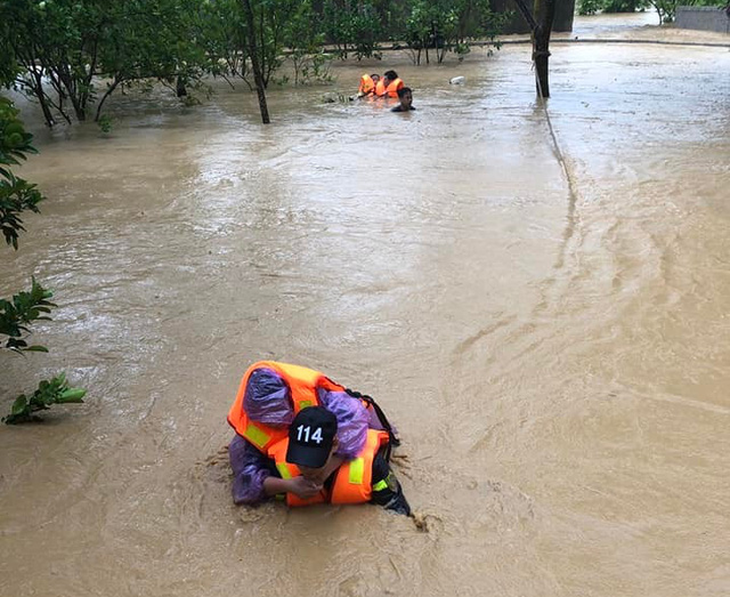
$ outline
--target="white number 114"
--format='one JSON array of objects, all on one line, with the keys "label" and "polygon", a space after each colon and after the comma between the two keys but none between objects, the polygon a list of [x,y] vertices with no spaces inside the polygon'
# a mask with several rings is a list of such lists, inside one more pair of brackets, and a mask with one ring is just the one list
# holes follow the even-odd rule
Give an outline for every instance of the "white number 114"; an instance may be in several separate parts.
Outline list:
[{"label": "white number 114", "polygon": [[[309,443],[310,439],[310,435],[311,427],[307,426],[299,425],[297,428],[297,440],[301,442],[303,438],[304,443]],[[311,435],[311,440],[319,444],[323,441],[322,435],[322,431],[321,427],[317,427]]]}]

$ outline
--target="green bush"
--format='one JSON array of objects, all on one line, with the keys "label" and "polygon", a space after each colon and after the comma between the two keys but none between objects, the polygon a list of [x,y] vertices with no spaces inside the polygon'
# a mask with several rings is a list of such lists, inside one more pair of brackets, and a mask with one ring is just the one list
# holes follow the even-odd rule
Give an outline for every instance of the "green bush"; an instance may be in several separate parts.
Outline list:
[{"label": "green bush", "polygon": [[347,5],[341,5],[334,0],[324,0],[322,16],[322,24],[325,41],[335,46],[339,57],[344,60],[352,53],[359,60],[366,57],[380,57],[378,45],[378,40],[382,40],[384,36],[380,20],[374,6],[368,2],[359,3],[356,8],[351,8]]},{"label": "green bush", "polygon": [[421,52],[425,53],[426,63],[430,62],[430,49],[435,51],[438,63],[442,63],[447,52],[454,52],[460,61],[470,51],[469,40],[490,40],[496,48],[500,46],[494,39],[500,33],[508,17],[507,13],[497,13],[491,10],[488,0],[415,0],[411,5],[411,10],[406,22],[406,39],[413,54],[414,63],[420,64]]},{"label": "green bush", "polygon": [[603,12],[608,13],[616,13],[635,12],[638,10],[647,8],[650,3],[646,0],[604,0]]},{"label": "green bush", "polygon": [[[20,216],[25,211],[39,212],[38,205],[44,198],[35,185],[15,176],[10,168],[26,160],[28,154],[37,152],[32,145],[32,135],[26,132],[18,116],[19,112],[8,99],[0,97],[0,227],[7,243],[17,250],[19,234],[25,230]],[[37,352],[48,352],[47,348],[41,345],[28,343],[27,338],[34,322],[50,319],[49,315],[55,304],[50,301],[54,293],[40,285],[33,277],[31,290],[17,293],[10,300],[0,298],[0,349],[18,353]],[[53,403],[80,402],[86,390],[69,388],[63,372],[49,381],[41,381],[38,388],[29,398],[23,393],[15,399],[10,414],[1,420],[9,424],[19,423],[34,420],[33,412],[46,409]]]},{"label": "green bush", "polygon": [[19,233],[25,230],[20,216],[23,211],[39,212],[38,205],[44,198],[33,184],[15,176],[10,168],[27,159],[27,154],[36,152],[32,145],[32,135],[26,132],[22,123],[18,118],[19,112],[8,99],[0,97],[0,227],[7,243],[17,249]]}]

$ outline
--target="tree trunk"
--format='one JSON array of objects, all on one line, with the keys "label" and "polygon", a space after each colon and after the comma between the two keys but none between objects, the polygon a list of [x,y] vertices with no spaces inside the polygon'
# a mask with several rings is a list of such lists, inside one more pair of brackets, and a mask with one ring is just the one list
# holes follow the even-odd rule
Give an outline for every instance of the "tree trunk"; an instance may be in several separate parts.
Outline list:
[{"label": "tree trunk", "polygon": [[178,75],[176,79],[176,94],[178,98],[186,97],[188,95],[186,85],[185,79]]},{"label": "tree trunk", "polygon": [[246,15],[248,34],[249,51],[256,89],[258,97],[259,105],[263,124],[270,124],[270,119],[266,99],[264,81],[259,58],[256,37],[254,13],[251,4],[251,0],[242,0],[244,11]]},{"label": "tree trunk", "polygon": [[533,50],[532,57],[535,63],[536,73],[536,86],[538,96],[545,98],[549,97],[549,80],[548,59],[550,55],[549,48],[549,42],[555,15],[555,4],[557,0],[535,0],[532,14],[527,8],[523,0],[514,0],[523,17],[527,22],[532,32]]},{"label": "tree trunk", "polygon": [[40,73],[36,71],[31,71],[36,83],[33,88],[40,105],[47,125],[51,127],[56,123],[54,118],[47,103],[43,87],[42,77]]},{"label": "tree trunk", "polygon": [[555,4],[556,0],[535,0],[534,11],[537,21],[537,26],[533,31],[533,57],[535,64],[537,79],[536,85],[538,95],[544,98],[550,98],[548,62],[550,54],[549,49],[549,42],[555,15]]},{"label": "tree trunk", "polygon": [[536,75],[536,91],[539,97],[546,98],[550,98],[549,81],[549,73],[548,64],[550,53],[548,50],[549,44],[549,33],[546,35],[541,31],[542,27],[540,24],[534,33],[533,46],[533,59],[535,63]]},{"label": "tree trunk", "polygon": [[66,94],[70,100],[74,109],[75,114],[78,121],[86,121],[86,105],[82,101],[79,95],[76,83],[73,78],[67,65],[63,65],[55,69],[58,79],[62,84],[66,91]]},{"label": "tree trunk", "polygon": [[103,96],[97,107],[96,114],[94,120],[95,122],[99,122],[100,117],[103,106],[106,100],[113,92],[116,88],[122,81],[115,77],[113,83],[109,86],[107,90]]}]

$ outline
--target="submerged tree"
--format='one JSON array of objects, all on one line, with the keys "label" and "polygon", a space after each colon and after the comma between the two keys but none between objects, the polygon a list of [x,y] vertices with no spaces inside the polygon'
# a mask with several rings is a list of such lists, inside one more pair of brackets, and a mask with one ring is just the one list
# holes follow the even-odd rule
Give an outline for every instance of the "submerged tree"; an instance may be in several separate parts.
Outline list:
[{"label": "submerged tree", "polygon": [[259,41],[259,36],[263,37],[264,28],[261,22],[257,25],[251,0],[242,0],[247,25],[248,45],[249,52],[259,104],[260,111],[263,124],[269,124],[270,120],[265,92],[265,82],[260,59],[265,50]]},{"label": "submerged tree", "polygon": [[[201,37],[200,18],[201,0],[126,0],[122,3],[111,0],[51,0],[36,2],[24,0],[0,0],[0,50],[18,66],[10,83],[26,95],[39,103],[47,124],[51,126],[60,119],[70,123],[73,119],[84,121],[93,115],[98,120],[104,101],[119,87],[147,79],[158,80],[174,88],[179,93],[188,84],[199,81],[204,74],[216,70],[199,41]],[[91,109],[102,94],[95,111]]]},{"label": "submerged tree", "polygon": [[461,59],[470,52],[470,40],[488,40],[497,48],[500,44],[494,40],[505,23],[507,15],[494,12],[491,8],[489,0],[415,0],[411,6],[410,13],[406,21],[406,38],[410,48],[414,54],[414,62],[420,65],[421,53],[425,53],[426,63],[430,62],[430,49],[435,52],[438,63],[442,63],[448,51],[453,52]]},{"label": "submerged tree", "polygon": [[532,57],[535,63],[536,75],[536,88],[538,96],[545,98],[550,97],[549,82],[549,44],[555,13],[555,0],[535,0],[533,12],[535,16],[528,9],[523,0],[515,0],[520,12],[530,26],[532,34],[533,50]]},{"label": "submerged tree", "polygon": [[327,52],[324,46],[325,36],[317,25],[318,15],[314,12],[311,0],[301,0],[294,14],[288,19],[284,37],[284,43],[288,50],[287,58],[291,61],[294,69],[294,84],[298,85],[310,82],[327,82],[331,80],[328,69],[333,55]]},{"label": "submerged tree", "polygon": [[100,115],[104,102],[119,87],[127,87],[143,81],[156,80],[175,92],[178,97],[187,97],[189,87],[198,87],[207,73],[218,74],[216,55],[209,55],[201,40],[207,35],[205,20],[199,0],[128,0],[116,4],[115,15],[107,25],[107,35],[99,56],[99,71],[106,83],[106,88],[97,107],[96,120]]},{"label": "submerged tree", "polygon": [[248,60],[248,42],[246,33],[247,25],[242,0],[219,0],[215,2],[205,2],[201,8],[201,12],[199,41],[209,59],[211,65],[218,69],[211,74],[224,78],[231,86],[236,87],[231,79],[242,79],[252,91],[253,85],[250,80],[251,72]]},{"label": "submerged tree", "polygon": [[13,82],[22,92],[38,101],[47,124],[53,125],[59,116],[70,123],[73,109],[78,120],[85,120],[87,104],[93,97],[93,77],[96,71],[98,50],[103,29],[103,11],[98,10],[99,6],[88,2],[83,5],[61,0],[52,2],[29,2],[21,0],[5,0],[0,3],[0,40],[3,50],[10,53],[19,67]]},{"label": "submerged tree", "polygon": [[326,42],[334,46],[340,58],[345,59],[352,53],[358,60],[367,57],[381,57],[378,42],[383,40],[385,36],[378,11],[371,1],[353,2],[346,0],[323,0],[321,22],[320,28]]},{"label": "submerged tree", "polygon": [[187,100],[189,89],[206,88],[205,76],[222,76],[230,83],[240,77],[257,92],[263,120],[269,121],[265,90],[285,60],[293,62],[295,85],[305,81],[326,81],[332,46],[342,58],[380,56],[379,41],[407,39],[419,62],[421,51],[433,50],[439,63],[450,50],[462,58],[470,49],[470,40],[493,40],[506,16],[492,11],[488,0],[409,0],[405,3],[387,0],[124,0],[0,0],[0,73],[5,81],[39,104],[47,124],[99,119],[109,97],[122,88],[159,81]]}]

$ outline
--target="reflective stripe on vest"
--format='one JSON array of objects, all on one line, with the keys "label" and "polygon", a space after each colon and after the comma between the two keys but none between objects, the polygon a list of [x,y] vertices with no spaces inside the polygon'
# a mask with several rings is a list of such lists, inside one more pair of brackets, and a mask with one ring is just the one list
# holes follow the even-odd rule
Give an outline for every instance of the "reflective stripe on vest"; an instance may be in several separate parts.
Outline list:
[{"label": "reflective stripe on vest", "polygon": [[260,368],[267,368],[277,373],[282,378],[289,388],[295,415],[304,408],[318,405],[317,389],[322,388],[332,391],[344,391],[345,387],[331,381],[322,373],[305,367],[271,361],[260,361],[250,366],[243,377],[233,404],[228,414],[228,422],[235,430],[239,434],[265,454],[273,444],[287,437],[288,428],[278,428],[253,421],[249,418],[243,407],[245,393],[249,378],[253,371]]},{"label": "reflective stripe on vest", "polygon": [[349,462],[349,466],[348,481],[351,484],[362,484],[364,476],[364,460],[362,457],[358,457]]},{"label": "reflective stripe on vest", "polygon": [[288,466],[287,467],[287,463],[277,463],[277,465],[276,465],[282,479],[291,479],[293,475],[291,473]]},{"label": "reflective stripe on vest", "polygon": [[373,490],[374,492],[378,492],[388,488],[388,483],[384,478],[373,485]]},{"label": "reflective stripe on vest", "polygon": [[260,449],[263,450],[269,443],[272,439],[272,435],[266,432],[264,428],[257,426],[254,422],[249,421],[244,431],[243,436]]},{"label": "reflective stripe on vest", "polygon": [[344,463],[338,471],[331,491],[330,502],[334,504],[352,504],[369,502],[372,496],[372,471],[374,459],[379,449],[389,441],[388,433],[383,431],[368,429],[365,446],[354,460]]}]

